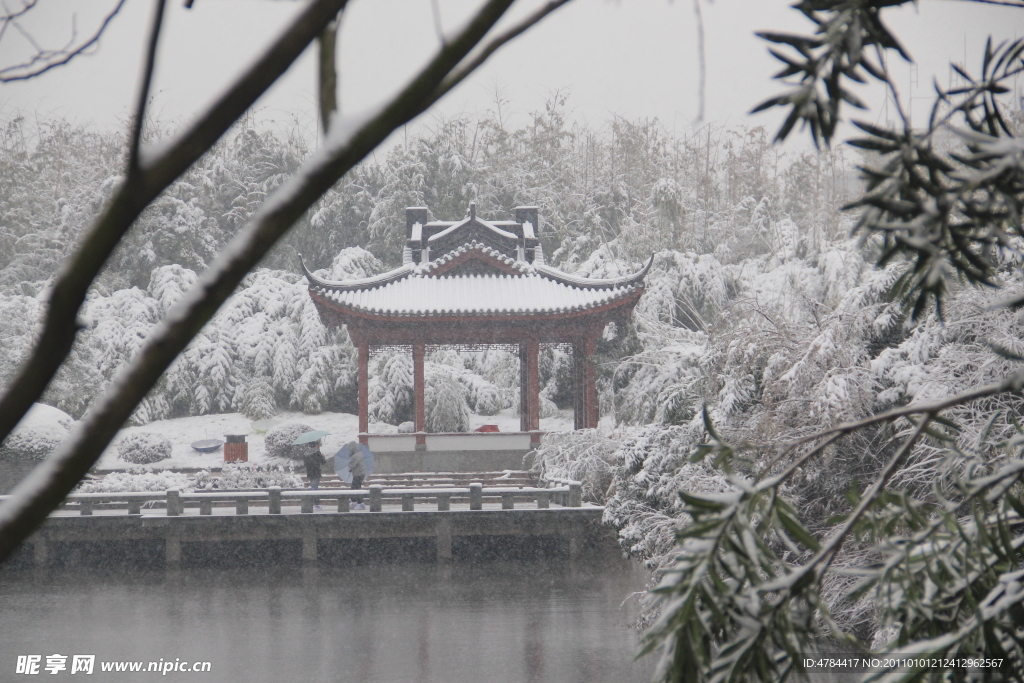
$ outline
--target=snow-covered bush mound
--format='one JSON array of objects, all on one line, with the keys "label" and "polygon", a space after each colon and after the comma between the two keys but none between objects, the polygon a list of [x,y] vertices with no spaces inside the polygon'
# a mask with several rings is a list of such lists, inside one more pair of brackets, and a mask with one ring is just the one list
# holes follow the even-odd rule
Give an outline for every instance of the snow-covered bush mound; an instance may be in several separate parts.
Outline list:
[{"label": "snow-covered bush mound", "polygon": [[360,247],[350,247],[342,250],[334,258],[330,268],[321,269],[314,272],[316,276],[330,280],[346,280],[367,278],[382,272],[384,268],[383,264],[370,252]]},{"label": "snow-covered bush mound", "polygon": [[170,457],[172,453],[172,445],[168,439],[158,434],[145,432],[140,432],[124,436],[117,445],[118,457],[124,461],[136,464],[150,464]]},{"label": "snow-covered bush mound", "polygon": [[304,423],[290,422],[272,428],[265,435],[265,451],[267,456],[300,460],[307,451],[317,448],[316,444],[292,445],[296,438],[306,432],[314,431],[314,428]]},{"label": "snow-covered bush mound", "polygon": [[193,486],[190,477],[185,473],[167,471],[149,472],[138,470],[131,470],[122,472],[113,472],[97,480],[86,480],[76,488],[75,493],[152,492],[166,491],[172,489],[191,490]]},{"label": "snow-covered bush mound", "polygon": [[0,460],[23,461],[42,460],[54,450],[68,435],[75,422],[73,418],[64,412],[52,406],[36,403],[19,423],[15,429],[0,447]]},{"label": "snow-covered bush mound", "polygon": [[270,465],[256,465],[245,463],[239,464],[225,464],[219,477],[205,470],[196,474],[191,485],[196,489],[261,489],[276,486],[286,489],[303,488],[304,484],[301,476],[289,467],[285,467]]},{"label": "snow-covered bush mound", "polygon": [[275,401],[275,390],[270,381],[264,377],[255,377],[248,383],[243,400],[242,413],[252,420],[262,420],[274,417],[278,411]]},{"label": "snow-covered bush mound", "polygon": [[446,432],[464,432],[469,431],[469,411],[466,400],[466,388],[454,378],[442,374],[438,374],[428,379],[425,398],[426,408],[426,430],[433,433]]}]

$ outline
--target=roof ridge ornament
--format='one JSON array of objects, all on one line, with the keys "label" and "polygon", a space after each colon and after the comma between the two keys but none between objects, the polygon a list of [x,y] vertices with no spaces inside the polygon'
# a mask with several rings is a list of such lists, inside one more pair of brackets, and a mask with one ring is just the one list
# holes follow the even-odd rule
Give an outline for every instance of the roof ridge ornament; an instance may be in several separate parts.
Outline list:
[{"label": "roof ridge ornament", "polygon": [[471,220],[476,220],[476,203],[472,201],[469,205],[469,216]]}]

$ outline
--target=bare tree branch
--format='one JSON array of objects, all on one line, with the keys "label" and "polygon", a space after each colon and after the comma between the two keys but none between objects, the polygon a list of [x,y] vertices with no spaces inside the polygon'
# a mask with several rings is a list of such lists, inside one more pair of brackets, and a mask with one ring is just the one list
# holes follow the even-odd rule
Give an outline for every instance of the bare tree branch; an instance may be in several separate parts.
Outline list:
[{"label": "bare tree branch", "polygon": [[[174,359],[231,294],[245,275],[291,226],[324,192],[395,130],[434,103],[447,90],[441,87],[446,78],[484,37],[515,0],[489,0],[469,24],[422,69],[416,78],[388,103],[370,114],[339,121],[323,147],[292,179],[272,195],[204,273],[195,287],[173,308],[151,334],[140,352],[118,375],[65,443],[16,487],[10,499],[0,506],[0,562],[47,517],[87,472],[140,401]],[[469,63],[479,66],[484,60],[478,57]]]},{"label": "bare tree branch", "polygon": [[[27,62],[0,69],[0,82],[8,82],[31,79],[44,73],[53,68],[66,64],[97,43],[109,24],[122,8],[126,0],[119,0],[111,12],[106,16],[97,31],[87,40],[76,47],[71,47],[74,41],[74,36],[66,47],[55,50],[44,50],[37,47],[37,54]],[[12,20],[34,6],[35,2],[22,10],[2,19],[4,30],[9,22],[20,30],[20,26]]]},{"label": "bare tree branch", "polygon": [[295,60],[345,6],[348,0],[317,0],[310,4],[277,41],[201,117],[148,161],[141,153],[138,173],[127,176],[57,277],[49,298],[43,330],[33,352],[0,400],[0,442],[4,439],[43,392],[70,351],[78,329],[76,318],[87,291],[99,271],[136,218],[154,199],[217,141],[230,127]]},{"label": "bare tree branch", "polygon": [[1024,8],[1024,0],[962,0],[965,1],[983,4],[988,4],[1018,8]]},{"label": "bare tree branch", "polygon": [[132,122],[127,169],[128,175],[135,175],[139,169],[139,150],[144,123],[144,120],[155,63],[156,51],[166,4],[166,0],[157,0],[154,10],[153,22],[148,42],[142,81],[139,92],[135,116]]},{"label": "bare tree branch", "polygon": [[[0,18],[0,40],[1,40],[7,29],[17,18],[25,14],[29,11],[37,4],[38,0],[27,0],[24,4],[21,9],[11,12],[1,17]],[[4,5],[4,10],[6,11],[6,5]]]},{"label": "bare tree branch", "polygon": [[473,58],[447,76],[440,85],[433,100],[435,101],[455,87],[503,45],[521,34],[536,24],[553,11],[566,4],[571,0],[552,0],[514,26],[490,40]]},{"label": "bare tree branch", "polygon": [[333,118],[337,111],[337,81],[336,48],[338,21],[336,20],[329,23],[318,40],[319,44],[319,100],[320,116],[322,133],[326,136]]}]

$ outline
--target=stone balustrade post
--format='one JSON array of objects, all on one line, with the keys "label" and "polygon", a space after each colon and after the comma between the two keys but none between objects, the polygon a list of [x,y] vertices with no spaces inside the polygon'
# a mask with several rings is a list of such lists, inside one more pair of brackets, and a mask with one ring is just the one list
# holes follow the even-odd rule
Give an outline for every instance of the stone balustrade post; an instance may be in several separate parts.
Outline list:
[{"label": "stone balustrade post", "polygon": [[236,511],[236,515],[248,515],[249,509],[249,503],[248,498],[240,497],[235,500]]},{"label": "stone balustrade post", "polygon": [[199,504],[200,515],[212,515],[212,507],[213,501],[209,499],[200,499]]},{"label": "stone balustrade post", "polygon": [[181,514],[180,499],[180,491],[176,489],[171,489],[166,492],[166,502],[167,508],[166,512],[167,516],[178,516]]},{"label": "stone balustrade post", "polygon": [[93,501],[89,500],[82,500],[79,502],[80,512],[80,516],[91,516],[93,513]]},{"label": "stone balustrade post", "polygon": [[501,495],[501,502],[503,510],[509,510],[514,509],[514,493],[510,492],[503,492]]},{"label": "stone balustrade post", "polygon": [[282,491],[280,486],[272,486],[268,491],[268,514],[281,514],[282,498]]},{"label": "stone balustrade post", "polygon": [[537,493],[537,507],[540,509],[548,509],[550,506],[550,495],[548,491],[542,491]]},{"label": "stone balustrade post", "polygon": [[404,494],[401,496],[402,504],[402,511],[414,511],[414,495],[410,494]]},{"label": "stone balustrade post", "polygon": [[371,512],[381,512],[382,508],[382,486],[378,484],[374,484],[369,487],[370,509]]},{"label": "stone balustrade post", "polygon": [[582,507],[582,487],[581,483],[574,482],[569,484],[569,492],[568,496],[567,507]]},{"label": "stone balustrade post", "polygon": [[482,510],[482,492],[483,484],[474,482],[469,485],[470,493],[470,510]]},{"label": "stone balustrade post", "polygon": [[308,514],[313,512],[314,506],[314,502],[313,498],[304,496],[300,499],[300,503],[301,507],[300,509],[301,513]]},{"label": "stone balustrade post", "polygon": [[449,511],[450,509],[451,494],[447,493],[438,493],[437,496],[437,511]]}]

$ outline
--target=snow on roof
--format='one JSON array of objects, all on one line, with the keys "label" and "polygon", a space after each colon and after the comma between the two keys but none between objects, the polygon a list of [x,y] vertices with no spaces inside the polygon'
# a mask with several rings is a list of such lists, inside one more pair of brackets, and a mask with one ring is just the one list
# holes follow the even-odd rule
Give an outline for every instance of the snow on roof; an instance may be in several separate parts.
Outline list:
[{"label": "snow on roof", "polygon": [[311,285],[313,291],[337,305],[351,310],[393,316],[476,315],[508,315],[568,313],[586,310],[621,299],[639,288],[635,283],[600,289],[576,287],[547,278],[535,272],[519,275],[473,274],[435,277],[420,269],[406,276],[376,287],[353,290]]},{"label": "snow on roof", "polygon": [[[420,317],[440,315],[541,315],[579,312],[615,302],[640,289],[653,261],[653,257],[639,273],[612,279],[597,279],[574,276],[544,264],[542,259],[531,264],[514,259],[487,245],[472,240],[425,264],[417,265],[410,263],[377,276],[355,280],[329,281],[316,276],[302,265],[312,292],[343,309],[381,315]],[[483,271],[465,272],[458,264],[465,257],[482,261]]]},{"label": "snow on roof", "polygon": [[529,264],[509,257],[497,250],[474,240],[451,251],[437,258],[422,266],[422,270],[429,273],[443,266],[457,258],[471,251],[478,251],[483,255],[491,258],[502,264],[525,273],[531,271]]}]

